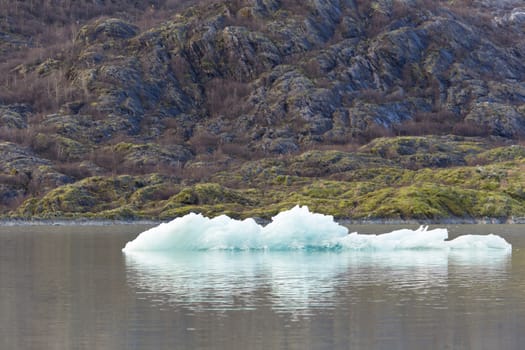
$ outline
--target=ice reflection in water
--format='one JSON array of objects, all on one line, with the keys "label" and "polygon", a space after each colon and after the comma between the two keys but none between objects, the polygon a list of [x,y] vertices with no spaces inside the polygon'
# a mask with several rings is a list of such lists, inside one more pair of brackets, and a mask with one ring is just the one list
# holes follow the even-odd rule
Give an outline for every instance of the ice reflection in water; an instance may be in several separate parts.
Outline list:
[{"label": "ice reflection in water", "polygon": [[284,312],[296,315],[307,315],[317,308],[328,309],[337,307],[337,294],[343,294],[348,298],[364,299],[359,290],[369,290],[370,286],[379,286],[387,292],[381,294],[381,298],[387,298],[389,293],[405,293],[412,299],[428,299],[430,294],[442,294],[446,289],[450,278],[463,278],[471,284],[476,281],[488,288],[503,278],[512,253],[505,250],[473,251],[409,250],[386,252],[306,252],[302,251],[288,252],[229,252],[225,251],[189,252],[134,252],[125,254],[128,283],[137,289],[137,293],[164,305],[174,304],[181,305],[193,310],[248,310],[267,306],[278,312]]}]

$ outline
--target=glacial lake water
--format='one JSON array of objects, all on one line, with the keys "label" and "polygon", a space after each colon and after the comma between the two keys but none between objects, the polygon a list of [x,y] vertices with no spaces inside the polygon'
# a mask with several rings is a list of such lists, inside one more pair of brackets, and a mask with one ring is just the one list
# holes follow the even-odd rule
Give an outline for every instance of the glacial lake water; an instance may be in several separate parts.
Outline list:
[{"label": "glacial lake water", "polygon": [[[525,225],[469,225],[447,226],[451,235],[496,233],[513,245],[512,252],[492,251],[445,252],[441,251],[353,252],[197,252],[174,254],[123,254],[121,248],[148,226],[62,226],[0,227],[0,349],[113,349],[475,349],[524,349],[525,339]],[[394,230],[393,226],[369,225],[349,228],[360,233],[379,233]]]}]

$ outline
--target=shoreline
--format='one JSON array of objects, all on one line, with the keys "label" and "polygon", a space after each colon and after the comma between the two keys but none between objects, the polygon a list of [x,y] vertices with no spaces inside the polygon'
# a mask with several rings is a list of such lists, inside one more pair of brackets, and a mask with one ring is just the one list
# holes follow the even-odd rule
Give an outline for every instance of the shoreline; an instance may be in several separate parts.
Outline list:
[{"label": "shoreline", "polygon": [[[359,225],[477,225],[518,225],[525,224],[525,217],[520,217],[516,218],[452,218],[436,220],[398,219],[335,219],[336,222],[344,226]],[[122,220],[79,218],[75,219],[61,218],[63,219],[0,219],[0,227],[19,226],[100,226],[123,225],[133,225],[154,226],[171,221],[172,219],[161,220],[153,219]],[[272,221],[260,218],[253,218],[257,223],[264,226]]]},{"label": "shoreline", "polygon": [[347,219],[335,220],[342,225],[514,225],[514,224],[518,225],[525,224],[525,217],[520,217],[518,218],[453,218],[436,220],[398,219]]},{"label": "shoreline", "polygon": [[22,219],[0,219],[0,227],[19,226],[100,226],[123,225],[140,225],[149,226],[147,225],[155,226],[166,221],[156,220],[148,220],[144,219],[136,220],[121,220],[99,219],[34,219],[30,220]]}]

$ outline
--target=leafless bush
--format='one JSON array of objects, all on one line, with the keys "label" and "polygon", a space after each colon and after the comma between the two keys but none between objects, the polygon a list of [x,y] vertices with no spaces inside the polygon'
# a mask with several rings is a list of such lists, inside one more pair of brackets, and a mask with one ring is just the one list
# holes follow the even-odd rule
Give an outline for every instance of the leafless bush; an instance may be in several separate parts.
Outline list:
[{"label": "leafless bush", "polygon": [[81,162],[68,163],[64,162],[59,162],[61,163],[55,164],[54,168],[59,172],[72,178],[76,180],[80,180],[94,175],[88,167],[82,166]]},{"label": "leafless bush", "polygon": [[289,11],[294,14],[301,15],[308,15],[311,11],[306,2],[302,0],[281,0],[281,8]]},{"label": "leafless bush", "polygon": [[392,3],[392,16],[395,18],[401,18],[406,16],[410,14],[411,10],[410,6],[407,2],[400,0],[394,0]]},{"label": "leafless bush", "polygon": [[264,30],[264,23],[259,17],[254,17],[251,11],[250,6],[251,5],[250,1],[244,0],[232,0],[226,3],[229,5],[231,15],[226,20],[226,26],[241,26],[253,31],[259,31]]},{"label": "leafless bush", "polygon": [[65,69],[61,68],[55,69],[50,69],[45,75],[35,71],[28,72],[23,74],[16,72],[7,72],[4,79],[4,84],[6,88],[0,91],[0,99],[7,103],[30,103],[35,111],[44,112],[54,112],[64,103],[78,97],[78,92],[69,81]]},{"label": "leafless bush", "polygon": [[369,21],[369,23],[367,27],[367,32],[369,36],[373,37],[379,34],[384,31],[388,24],[390,24],[391,20],[387,14],[378,11],[374,11]]},{"label": "leafless bush", "polygon": [[351,140],[346,140],[346,142],[341,141],[341,142],[336,141],[330,144],[324,143],[313,143],[301,149],[301,152],[306,151],[316,150],[321,151],[333,151],[350,152],[354,152],[358,150],[362,146],[355,137]]},{"label": "leafless bush", "polygon": [[183,168],[182,173],[182,177],[187,185],[188,184],[200,182],[207,181],[215,174],[226,169],[227,168],[224,163],[216,161],[207,161],[203,160],[203,161],[198,162],[198,166],[194,164],[191,166],[187,166]]},{"label": "leafless bush", "polygon": [[156,142],[159,144],[164,146],[178,144],[184,144],[190,136],[190,132],[189,128],[186,128],[180,125],[180,122],[174,119],[170,119],[165,121],[166,130],[157,138]]},{"label": "leafless bush", "polygon": [[303,64],[303,69],[306,74],[309,78],[318,78],[323,77],[324,73],[319,63],[316,59],[312,59]]},{"label": "leafless bush", "polygon": [[47,159],[59,162],[67,162],[71,161],[71,154],[69,154],[63,144],[62,144],[54,137],[48,135],[48,134],[40,132],[36,133],[36,132],[32,135],[36,135],[30,140],[28,145],[34,152]]},{"label": "leafless bush", "polygon": [[211,115],[217,116],[222,115],[230,118],[234,118],[241,114],[248,107],[245,100],[250,91],[249,84],[226,79],[216,78],[209,81],[205,86],[207,107]]},{"label": "leafless bush", "polygon": [[490,135],[491,131],[487,126],[480,125],[476,123],[469,121],[463,121],[456,124],[454,127],[452,132],[457,135],[473,137],[476,136],[482,136],[484,137]]},{"label": "leafless bush", "polygon": [[219,137],[205,130],[199,130],[190,138],[189,143],[190,145],[197,154],[206,153],[210,154],[218,148],[219,144]]},{"label": "leafless bush", "polygon": [[254,153],[255,152],[250,151],[246,146],[246,144],[236,143],[225,143],[220,145],[219,150],[223,153],[238,159],[253,159]]},{"label": "leafless bush", "polygon": [[123,165],[124,158],[125,156],[123,152],[111,151],[107,150],[103,152],[92,152],[90,160],[95,164],[102,168],[106,169],[114,175],[121,173],[126,171],[122,165]]},{"label": "leafless bush", "polygon": [[171,197],[179,192],[179,188],[172,183],[168,183],[162,185],[152,193],[148,196],[148,201],[160,201],[169,199]]},{"label": "leafless bush", "polygon": [[175,77],[179,82],[183,82],[192,77],[189,76],[191,69],[191,67],[188,61],[180,54],[173,56],[170,62],[170,66],[171,70]]},{"label": "leafless bush", "polygon": [[446,134],[450,132],[451,128],[436,121],[428,120],[417,122],[413,120],[404,122],[400,125],[395,127],[394,130],[395,134],[402,136],[420,136],[432,134]]},{"label": "leafless bush", "polygon": [[26,174],[22,174],[19,173],[15,174],[0,174],[0,183],[2,184],[14,186],[26,186],[29,180],[29,179]]},{"label": "leafless bush", "polygon": [[493,160],[492,160],[487,157],[483,155],[476,155],[472,157],[467,157],[466,160],[467,165],[472,166],[478,166],[487,165],[493,163]]},{"label": "leafless bush", "polygon": [[362,134],[358,136],[360,143],[367,143],[376,138],[385,137],[389,137],[394,136],[394,134],[392,130],[382,125],[376,124],[374,123],[368,127]]},{"label": "leafless bush", "polygon": [[364,89],[359,91],[359,97],[365,101],[377,104],[385,102],[385,98],[386,96],[384,92],[376,89]]},{"label": "leafless bush", "polygon": [[420,136],[432,134],[447,134],[452,133],[457,121],[457,117],[452,112],[445,110],[440,110],[433,112],[417,112],[413,118],[393,127],[393,131],[396,135],[407,136]]},{"label": "leafless bush", "polygon": [[32,129],[13,129],[4,127],[0,129],[0,140],[8,141],[11,142],[22,145],[29,145],[31,141],[34,137],[35,133]]}]

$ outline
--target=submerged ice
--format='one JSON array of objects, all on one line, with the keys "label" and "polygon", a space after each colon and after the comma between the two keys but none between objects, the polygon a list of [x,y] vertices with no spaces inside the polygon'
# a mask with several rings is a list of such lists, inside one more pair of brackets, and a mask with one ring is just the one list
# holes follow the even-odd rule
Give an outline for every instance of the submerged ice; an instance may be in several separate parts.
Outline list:
[{"label": "submerged ice", "polygon": [[332,216],[310,212],[306,206],[297,206],[273,217],[271,223],[263,227],[252,219],[236,220],[224,215],[209,219],[200,214],[192,213],[169,222],[161,224],[142,233],[134,240],[127,243],[123,250],[125,252],[147,251],[194,250],[335,250],[388,251],[414,249],[462,250],[511,249],[511,245],[497,235],[465,235],[449,241],[447,229],[441,228],[429,230],[423,226],[416,230],[404,229],[378,235],[352,233],[348,235],[348,229],[335,222]]}]

